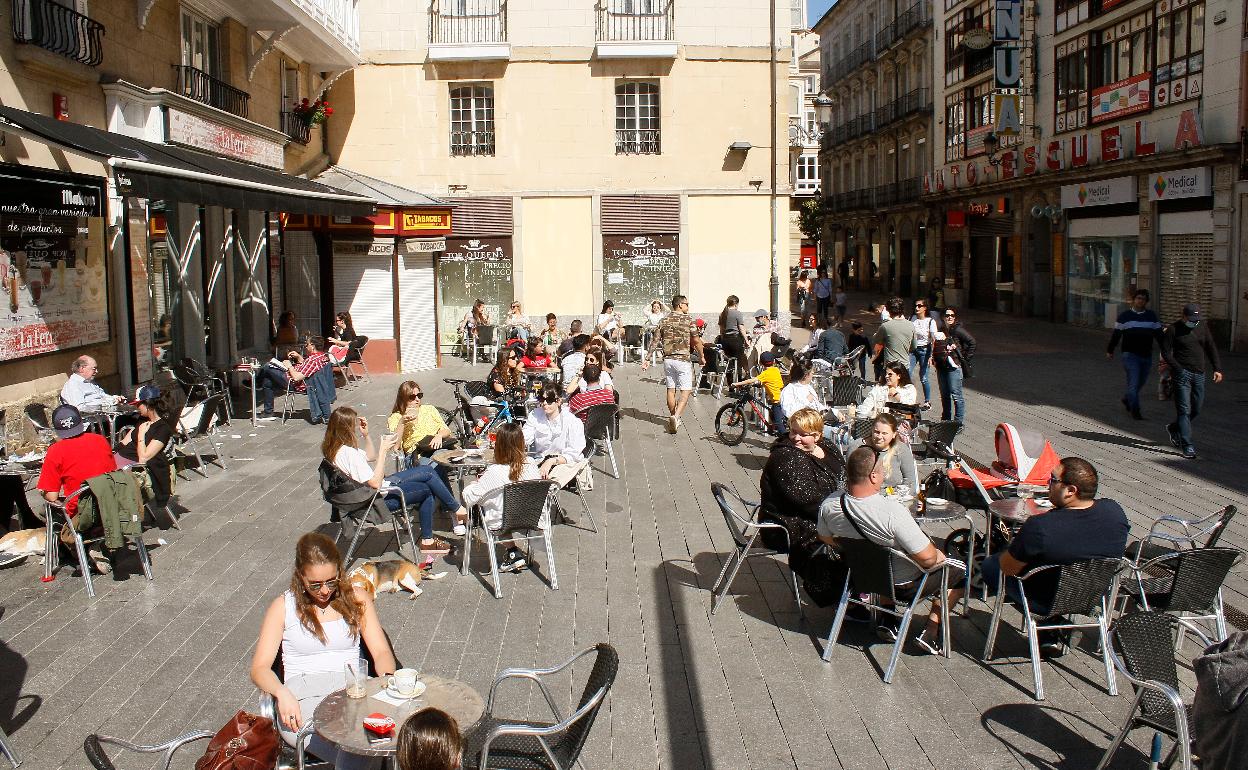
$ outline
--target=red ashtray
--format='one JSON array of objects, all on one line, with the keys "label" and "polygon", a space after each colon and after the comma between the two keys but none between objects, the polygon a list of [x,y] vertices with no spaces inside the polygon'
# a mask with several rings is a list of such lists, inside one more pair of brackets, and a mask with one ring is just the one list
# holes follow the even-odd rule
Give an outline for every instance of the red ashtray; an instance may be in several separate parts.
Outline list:
[{"label": "red ashtray", "polygon": [[364,718],[363,723],[364,728],[375,735],[382,736],[387,736],[392,735],[396,727],[396,723],[394,719],[384,714],[378,713],[372,713]]}]

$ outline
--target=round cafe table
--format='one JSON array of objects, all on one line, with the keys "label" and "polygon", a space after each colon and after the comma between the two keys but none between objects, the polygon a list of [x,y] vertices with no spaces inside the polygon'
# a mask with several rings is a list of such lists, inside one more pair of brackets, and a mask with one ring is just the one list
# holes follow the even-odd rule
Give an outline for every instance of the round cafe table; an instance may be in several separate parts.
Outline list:
[{"label": "round cafe table", "polygon": [[[345,688],[329,694],[315,709],[313,718],[316,733],[324,740],[350,753],[374,757],[391,757],[396,753],[398,729],[410,715],[426,707],[441,709],[455,718],[464,733],[481,719],[485,706],[483,698],[475,689],[463,682],[432,675],[422,675],[420,681],[426,684],[427,689],[421,696],[396,706],[371,697],[386,687],[386,677],[371,678],[367,684],[366,697],[355,699],[347,698]],[[395,734],[385,741],[370,744],[363,726],[363,719],[371,713],[380,713],[392,717],[396,723]]]},{"label": "round cafe table", "polygon": [[1052,506],[1044,506],[1037,504],[1036,500],[1032,498],[1011,497],[991,502],[989,506],[990,515],[1000,519],[1007,524],[1015,526],[1020,525],[1032,516],[1051,510]]}]

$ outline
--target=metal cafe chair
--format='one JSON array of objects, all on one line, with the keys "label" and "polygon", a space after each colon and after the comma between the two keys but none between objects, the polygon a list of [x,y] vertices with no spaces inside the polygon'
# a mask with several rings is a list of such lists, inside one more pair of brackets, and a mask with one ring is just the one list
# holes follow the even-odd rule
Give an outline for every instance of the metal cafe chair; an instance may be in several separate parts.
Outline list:
[{"label": "metal cafe chair", "polygon": [[24,409],[25,416],[35,430],[41,443],[49,444],[56,440],[56,435],[51,425],[47,406],[42,403],[35,402],[26,405]]},{"label": "metal cafe chair", "polygon": [[371,383],[371,375],[368,369],[364,356],[364,352],[369,340],[368,336],[358,335],[348,343],[349,352],[346,358],[345,363],[346,369],[352,376],[354,380],[358,380],[359,376],[354,373],[354,368],[357,364],[362,369],[365,381]]},{"label": "metal cafe chair", "polygon": [[864,381],[854,375],[839,375],[832,378],[831,389],[831,395],[829,399],[829,406],[840,407],[855,405],[859,402]]},{"label": "metal cafe chair", "polygon": [[[483,717],[466,737],[462,761],[464,768],[551,768],[565,770],[581,765],[579,757],[602,705],[613,684],[619,668],[618,652],[608,643],[600,643],[578,653],[560,665],[544,669],[509,668],[501,672],[491,687]],[[527,680],[537,685],[556,722],[503,718],[495,713],[496,696],[500,685],[511,679]],[[565,718],[546,683],[545,678],[559,674],[592,653],[595,657],[575,710]]]},{"label": "metal cafe chair", "polygon": [[[948,591],[948,572],[951,567],[965,570],[965,565],[959,560],[948,558],[926,571],[906,555],[898,551],[861,538],[846,537],[837,539],[837,551],[848,566],[843,590],[832,625],[821,656],[824,662],[830,662],[850,602],[865,607],[875,615],[881,612],[900,618],[897,634],[883,678],[884,683],[892,683],[901,650],[907,642],[910,623],[920,602],[934,596],[939,597],[941,606],[941,641],[943,657],[950,656],[950,628],[948,603],[945,599]],[[910,563],[920,573],[916,579],[898,582],[895,567],[899,560]],[[928,580],[934,576],[939,576],[939,592],[928,589]],[[855,593],[868,593],[868,599],[857,599]],[[892,600],[892,605],[880,601],[884,596]]]},{"label": "metal cafe chair", "polygon": [[1173,640],[1176,630],[1180,636],[1190,629],[1207,647],[1211,642],[1200,631],[1185,620],[1163,612],[1143,610],[1120,617],[1108,632],[1113,644],[1107,646],[1115,667],[1135,687],[1135,698],[1124,724],[1096,766],[1096,770],[1105,770],[1131,730],[1141,727],[1165,734],[1174,740],[1174,746],[1161,767],[1170,767],[1177,756],[1184,770],[1191,770],[1193,766],[1190,723],[1192,706],[1184,703],[1181,696]]},{"label": "metal cafe chair", "polygon": [[626,363],[627,352],[631,350],[636,352],[638,363],[644,358],[645,351],[643,345],[643,335],[641,325],[630,324],[623,327],[623,336],[621,344],[621,353],[620,364]]},{"label": "metal cafe chair", "polygon": [[1148,534],[1143,540],[1130,543],[1126,552],[1127,558],[1136,563],[1180,550],[1215,546],[1237,511],[1235,505],[1228,505],[1217,511],[1197,519],[1189,519],[1173,515],[1162,515],[1151,526]]},{"label": "metal cafe chair", "polygon": [[117,746],[125,750],[146,754],[164,753],[163,762],[159,765],[164,770],[170,770],[175,754],[181,747],[199,740],[210,739],[216,734],[211,731],[199,730],[189,732],[162,744],[143,745],[113,737],[96,734],[89,734],[84,741],[83,748],[88,760],[96,770],[117,770],[117,767],[109,757],[104,748],[105,744]]},{"label": "metal cafe chair", "polygon": [[612,476],[617,479],[621,478],[613,446],[613,428],[619,408],[614,404],[599,404],[588,408],[586,415],[585,436],[589,445],[586,450],[587,457],[591,456],[599,445],[604,445],[606,452],[611,463]]},{"label": "metal cafe chair", "polygon": [[[750,557],[780,555],[782,552],[760,546],[755,549],[755,544],[761,531],[768,529],[779,530],[784,536],[786,544],[784,554],[789,550],[788,530],[779,523],[757,521],[759,504],[747,501],[721,483],[712,482],[711,491],[734,540],[735,550],[725,561],[711,588],[712,598],[711,613],[715,614],[719,604],[728,593],[742,564]],[[804,609],[801,599],[797,576],[790,570],[793,594],[800,614],[804,617]],[[737,511],[738,507],[748,514],[748,518]]]},{"label": "metal cafe chair", "polygon": [[[59,538],[58,529],[65,529],[73,535],[75,553],[88,597],[93,599],[95,595],[90,569],[91,565],[87,556],[86,541],[99,538],[85,538],[76,529],[65,507],[72,500],[81,499],[84,494],[90,494],[90,487],[84,483],[79,489],[57,502],[45,502],[45,534],[44,583],[53,580],[60,565],[59,558]],[[148,581],[154,580],[150,555],[141,535],[126,537],[135,543],[142,569]],[[142,509],[129,512],[142,516]]]},{"label": "metal cafe chair", "polygon": [[717,400],[721,398],[725,387],[736,379],[736,372],[737,362],[735,358],[726,355],[720,345],[706,345],[704,351],[707,362],[703,369],[702,375],[706,382],[706,390],[708,394],[713,394]]},{"label": "metal cafe chair", "polygon": [[224,401],[223,394],[215,394],[197,404],[185,406],[178,422],[178,443],[192,452],[197,460],[197,472],[206,477],[204,470],[205,463],[196,443],[205,439],[212,448],[214,461],[224,469],[228,469],[221,448],[214,439],[216,419]]},{"label": "metal cafe chair", "polygon": [[487,362],[491,362],[496,345],[496,327],[491,325],[482,325],[477,327],[476,334],[472,339],[472,364],[479,363],[479,351],[485,352],[487,358]]},{"label": "metal cafe chair", "polygon": [[4,731],[0,728],[0,754],[6,757],[15,769],[21,766],[22,761],[16,750],[11,747],[11,740]]},{"label": "metal cafe chair", "polygon": [[[1045,696],[1040,664],[1039,631],[1067,629],[1097,629],[1110,695],[1116,696],[1118,691],[1108,646],[1107,629],[1111,597],[1116,592],[1122,559],[1095,559],[1063,565],[1048,565],[1035,568],[1016,576],[1003,576],[996,600],[983,655],[984,662],[991,661],[1007,595],[1005,582],[1013,580],[1018,582],[1024,625],[1023,630],[1028,639],[1033,677],[1035,685],[1034,698],[1038,701],[1044,700]],[[1033,613],[1027,594],[1027,583],[1037,576],[1057,572],[1055,595],[1052,604],[1045,614]],[[1092,622],[1045,623],[1044,621],[1071,615],[1091,616]]]},{"label": "metal cafe chair", "polygon": [[[553,523],[549,520],[559,486],[556,482],[545,480],[532,480],[508,483],[497,494],[501,494],[503,506],[501,523],[497,529],[490,529],[479,508],[474,507],[471,523],[465,535],[461,574],[467,574],[471,555],[473,531],[480,528],[489,558],[495,598],[502,598],[496,546],[502,544],[513,545],[538,539],[544,540],[551,588],[556,591],[558,587],[552,536]],[[544,529],[539,526],[544,517],[548,525]],[[539,533],[521,535],[520,532]]]},{"label": "metal cafe chair", "polygon": [[[336,541],[341,539],[346,532],[348,520],[354,525],[354,531],[349,546],[343,558],[343,564],[350,566],[366,525],[370,524],[370,514],[374,512],[390,520],[396,541],[396,551],[402,557],[402,538],[400,526],[407,532],[414,563],[420,564],[421,559],[408,515],[405,496],[400,488],[384,486],[376,489],[347,477],[324,458],[318,468],[318,481],[325,500],[331,507],[331,522],[340,522],[340,528]],[[399,500],[399,508],[391,512],[382,499],[388,496],[396,496]]]},{"label": "metal cafe chair", "polygon": [[[1223,641],[1228,634],[1222,598],[1222,587],[1230,571],[1245,555],[1237,549],[1222,547],[1207,547],[1168,553],[1141,563],[1127,562],[1127,568],[1133,573],[1131,578],[1122,582],[1120,589],[1123,597],[1131,599],[1146,611],[1154,610],[1174,614],[1187,621],[1213,621],[1216,631],[1216,641]],[[1182,627],[1177,641],[1180,648],[1185,634]]]}]

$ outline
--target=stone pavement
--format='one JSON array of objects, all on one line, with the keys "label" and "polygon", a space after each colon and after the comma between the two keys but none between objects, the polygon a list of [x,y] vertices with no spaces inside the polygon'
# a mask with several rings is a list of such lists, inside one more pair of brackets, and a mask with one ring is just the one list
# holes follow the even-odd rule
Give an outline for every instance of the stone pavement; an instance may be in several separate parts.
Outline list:
[{"label": "stone pavement", "polygon": [[[616,369],[626,418],[617,450],[622,480],[598,473],[591,498],[602,532],[562,525],[554,532],[560,590],[548,589],[542,556],[536,574],[504,575],[505,598],[496,601],[475,575],[426,583],[424,596],[382,595],[378,607],[401,662],[486,689],[502,667],[554,664],[599,641],[610,641],[622,655],[620,675],[585,749],[585,766],[619,768],[831,768],[1092,767],[1130,704],[1130,695],[1108,697],[1099,661],[1086,648],[1043,666],[1048,699],[1033,702],[1025,640],[1014,630],[1003,630],[996,662],[979,663],[990,610],[980,601],[953,623],[953,656],[948,660],[905,653],[892,686],[879,680],[889,649],[858,627],[848,626],[830,664],[822,664],[813,634],[826,635],[832,610],[808,607],[808,624],[801,624],[779,562],[758,558],[742,569],[729,600],[711,617],[708,589],[733,543],[708,490],[712,480],[755,491],[767,446],[754,436],[732,449],[713,438],[714,399],[704,395],[692,403],[680,436],[664,434],[662,393],[655,376],[632,365]],[[228,472],[212,465],[205,480],[191,472],[177,489],[186,513],[181,531],[149,531],[157,580],[97,578],[93,602],[68,568],[52,583],[40,584],[37,559],[0,571],[0,721],[31,769],[86,767],[81,740],[93,731],[154,743],[193,728],[217,729],[238,708],[255,708],[248,663],[263,609],[288,584],[293,541],[328,518],[314,479],[321,431],[302,423],[250,425],[240,419],[225,431]],[[1105,334],[972,312],[966,324],[982,345],[976,378],[968,383],[969,423],[958,444],[979,459],[990,457],[993,427],[1002,420],[1044,431],[1061,454],[1083,455],[1101,468],[1103,493],[1128,507],[1138,534],[1161,512],[1203,513],[1228,502],[1244,505],[1243,462],[1248,361],[1232,358],[1227,383],[1212,388],[1197,433],[1202,460],[1185,462],[1168,444],[1162,427],[1166,404],[1146,404],[1147,422],[1132,422],[1118,403],[1121,369],[1103,359]],[[372,418],[387,412],[399,377],[387,376],[339,396]],[[459,365],[417,376],[432,403],[450,404],[443,376],[483,377],[487,369]],[[504,713],[539,716],[544,705],[534,692],[517,684],[503,700]],[[1148,735],[1140,730],[1114,767],[1144,767]],[[1228,603],[1248,609],[1243,569],[1229,582]],[[1242,547],[1248,539],[1248,518],[1240,518],[1223,541]],[[586,672],[579,670],[558,682],[571,699]],[[388,543],[380,535],[367,542],[367,555],[378,555]],[[198,753],[190,750],[174,765],[189,769]],[[128,755],[123,768],[155,765]],[[457,555],[442,568],[457,571]]]}]

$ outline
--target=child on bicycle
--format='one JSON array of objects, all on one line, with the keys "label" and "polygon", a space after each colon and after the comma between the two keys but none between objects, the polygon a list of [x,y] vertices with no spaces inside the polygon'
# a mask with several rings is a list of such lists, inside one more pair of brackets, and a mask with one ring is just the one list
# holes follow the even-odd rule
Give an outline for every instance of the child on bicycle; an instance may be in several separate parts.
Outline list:
[{"label": "child on bicycle", "polygon": [[784,386],[783,376],[776,364],[776,355],[769,351],[761,354],[760,362],[764,367],[760,373],[755,377],[733,383],[730,387],[735,388],[757,384],[764,386],[766,403],[769,404],[771,425],[777,435],[787,433],[786,420],[780,403],[781,399],[781,392]]}]

